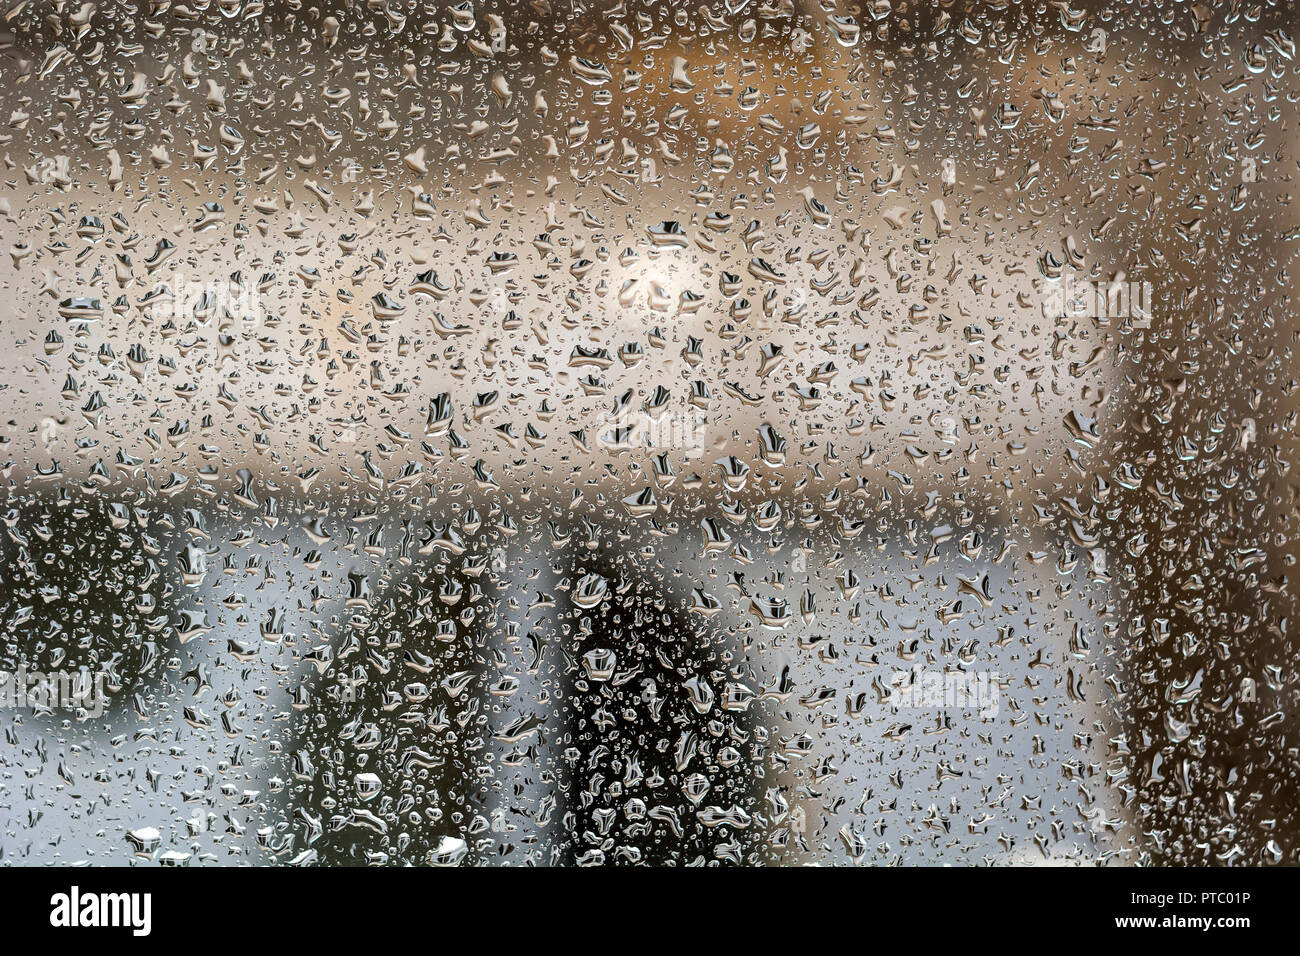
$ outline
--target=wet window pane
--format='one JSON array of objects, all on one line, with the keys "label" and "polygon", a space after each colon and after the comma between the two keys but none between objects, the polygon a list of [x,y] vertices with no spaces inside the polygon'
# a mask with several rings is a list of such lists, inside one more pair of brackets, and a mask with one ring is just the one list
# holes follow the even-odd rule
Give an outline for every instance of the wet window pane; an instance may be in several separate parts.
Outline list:
[{"label": "wet window pane", "polygon": [[7,863],[614,865],[1297,863],[1294,546],[1296,68],[1293,12],[1286,5],[842,2],[295,2],[145,2],[14,5],[0,29],[2,528],[0,532],[0,860]]}]

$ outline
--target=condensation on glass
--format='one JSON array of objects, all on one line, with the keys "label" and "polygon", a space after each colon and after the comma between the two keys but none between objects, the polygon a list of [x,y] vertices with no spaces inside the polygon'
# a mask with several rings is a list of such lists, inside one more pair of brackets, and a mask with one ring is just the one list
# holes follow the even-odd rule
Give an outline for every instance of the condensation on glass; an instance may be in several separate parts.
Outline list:
[{"label": "condensation on glass", "polygon": [[638,2],[27,2],[10,6],[0,27],[0,420],[0,814],[3,863],[316,864],[1259,864],[1300,862],[1294,616],[1297,64],[1290,7],[1272,3]]}]

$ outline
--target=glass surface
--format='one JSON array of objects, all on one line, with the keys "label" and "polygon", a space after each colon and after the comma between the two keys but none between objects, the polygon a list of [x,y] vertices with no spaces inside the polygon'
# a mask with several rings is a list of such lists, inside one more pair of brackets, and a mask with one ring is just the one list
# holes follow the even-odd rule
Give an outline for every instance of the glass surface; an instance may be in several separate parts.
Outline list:
[{"label": "glass surface", "polygon": [[1297,111],[1294,8],[1274,4],[917,2],[489,3],[67,2],[14,4],[0,26],[0,475],[4,478],[0,546],[0,859],[3,863],[340,864],[1260,864],[1300,862],[1295,656]]}]

